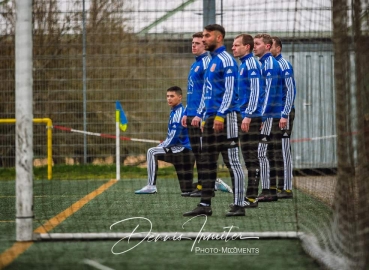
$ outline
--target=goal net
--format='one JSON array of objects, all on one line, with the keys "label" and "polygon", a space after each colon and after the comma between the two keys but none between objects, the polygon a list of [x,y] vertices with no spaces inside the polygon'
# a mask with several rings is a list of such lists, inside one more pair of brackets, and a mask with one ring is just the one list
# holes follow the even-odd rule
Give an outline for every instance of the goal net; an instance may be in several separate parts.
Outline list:
[{"label": "goal net", "polygon": [[[243,1],[239,0],[138,0],[134,1],[96,0],[35,0],[27,6],[16,6],[16,0],[0,1],[0,119],[17,119],[17,124],[0,124],[0,168],[3,172],[0,181],[1,220],[0,225],[6,245],[0,249],[0,253],[8,249],[12,240],[27,241],[77,240],[132,239],[196,239],[200,231],[205,240],[230,234],[237,238],[298,238],[306,252],[328,269],[366,269],[369,265],[369,178],[369,82],[367,74],[369,62],[369,6],[366,0]],[[293,172],[293,198],[258,204],[256,209],[246,209],[246,217],[226,218],[225,214],[233,200],[233,194],[217,190],[212,201],[213,217],[183,218],[183,213],[193,209],[199,202],[199,198],[182,197],[177,175],[171,164],[159,162],[157,182],[158,194],[138,195],[134,192],[147,184],[146,150],[166,138],[170,108],[166,101],[166,88],[176,85],[184,89],[183,104],[186,105],[186,92],[190,68],[195,59],[191,51],[192,35],[212,23],[222,24],[226,32],[224,44],[231,55],[234,38],[242,33],[253,35],[264,33],[279,37],[283,44],[282,56],[293,65],[296,86],[295,117],[291,140]],[[44,126],[32,126],[32,118],[51,118],[53,125],[52,143],[53,175],[50,181],[46,172],[47,134]],[[128,129],[120,135],[119,160],[120,180],[116,180],[116,100],[121,103],[128,121]],[[233,182],[221,156],[218,163],[218,177],[231,187]],[[123,245],[114,246],[111,251],[120,254],[133,246],[122,240]],[[22,200],[27,207],[19,211]],[[193,181],[197,181],[196,167]]]}]

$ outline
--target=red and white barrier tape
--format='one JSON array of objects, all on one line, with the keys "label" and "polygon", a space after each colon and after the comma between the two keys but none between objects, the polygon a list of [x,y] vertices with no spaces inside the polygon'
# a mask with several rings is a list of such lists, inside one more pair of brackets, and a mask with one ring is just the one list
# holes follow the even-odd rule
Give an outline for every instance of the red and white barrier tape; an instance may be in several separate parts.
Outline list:
[{"label": "red and white barrier tape", "polygon": [[[65,131],[83,134],[102,137],[107,138],[115,139],[116,137],[115,135],[99,133],[90,132],[86,131],[78,130],[66,127],[54,125],[53,128]],[[338,136],[336,135],[330,135],[326,136],[316,137],[311,138],[291,139],[291,143],[314,141],[322,140],[335,138]],[[132,138],[121,136],[120,135],[120,140],[133,141],[141,142],[156,143],[161,143],[161,141],[157,140],[140,139],[136,138]]]},{"label": "red and white barrier tape", "polygon": [[[115,139],[116,137],[115,135],[99,133],[90,132],[86,131],[78,130],[66,127],[54,125],[53,128],[65,131],[83,134],[101,137]],[[156,140],[140,139],[136,138],[132,138],[121,136],[120,135],[120,140],[133,141],[142,142],[155,143],[159,143],[162,141]]]}]

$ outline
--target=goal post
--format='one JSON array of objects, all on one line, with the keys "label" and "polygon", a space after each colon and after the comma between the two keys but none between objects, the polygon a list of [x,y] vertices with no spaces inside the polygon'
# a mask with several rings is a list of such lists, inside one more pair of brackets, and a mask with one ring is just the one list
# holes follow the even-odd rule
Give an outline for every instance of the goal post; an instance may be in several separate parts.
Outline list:
[{"label": "goal post", "polygon": [[32,118],[33,120],[33,43],[32,30],[33,26],[32,21],[32,1],[28,0],[16,4],[15,47],[15,93],[16,139],[16,162],[15,166],[16,170],[16,241],[31,241],[33,234],[32,230],[34,217],[33,210],[33,130]]},{"label": "goal post", "polygon": [[[52,180],[52,166],[53,162],[52,157],[52,128],[53,130],[52,120],[49,118],[34,118],[32,121],[37,124],[46,124],[47,134],[47,160],[48,172],[47,174],[48,180]],[[0,119],[0,124],[14,124],[16,123],[16,119]]]}]

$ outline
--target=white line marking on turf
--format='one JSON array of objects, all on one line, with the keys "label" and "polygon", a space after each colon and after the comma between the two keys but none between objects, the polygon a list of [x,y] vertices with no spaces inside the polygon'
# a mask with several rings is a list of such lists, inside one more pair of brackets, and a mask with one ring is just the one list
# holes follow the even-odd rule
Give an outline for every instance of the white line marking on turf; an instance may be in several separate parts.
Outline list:
[{"label": "white line marking on turf", "polygon": [[111,268],[103,265],[93,260],[88,259],[84,259],[83,261],[84,263],[93,267],[100,270],[115,270]]}]

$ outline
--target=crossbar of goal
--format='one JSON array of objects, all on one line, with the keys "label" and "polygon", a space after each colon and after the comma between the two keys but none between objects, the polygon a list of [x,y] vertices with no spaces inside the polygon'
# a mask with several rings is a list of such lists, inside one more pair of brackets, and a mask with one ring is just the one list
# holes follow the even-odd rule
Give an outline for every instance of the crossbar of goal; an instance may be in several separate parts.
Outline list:
[{"label": "crossbar of goal", "polygon": [[[150,234],[146,233],[106,233],[101,232],[97,233],[34,233],[34,241],[49,240],[94,240],[115,240],[122,239],[137,240],[141,240],[150,238],[165,239],[172,240],[179,239],[179,237],[184,240],[194,240],[200,237],[203,239],[216,240],[224,240],[225,234],[217,232],[201,232],[201,234],[198,232],[186,232],[182,233],[174,232],[162,232],[158,233],[152,232]],[[288,239],[290,238],[295,239],[303,237],[303,232],[290,231],[277,231],[273,232],[237,232],[237,239],[268,239],[276,238]]]}]

